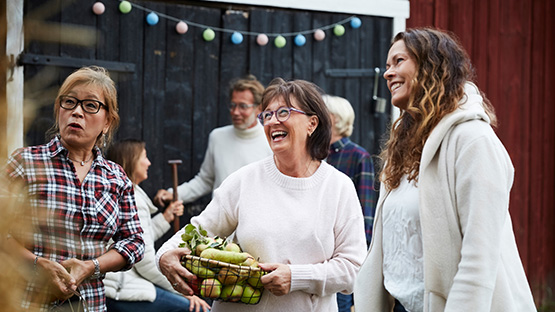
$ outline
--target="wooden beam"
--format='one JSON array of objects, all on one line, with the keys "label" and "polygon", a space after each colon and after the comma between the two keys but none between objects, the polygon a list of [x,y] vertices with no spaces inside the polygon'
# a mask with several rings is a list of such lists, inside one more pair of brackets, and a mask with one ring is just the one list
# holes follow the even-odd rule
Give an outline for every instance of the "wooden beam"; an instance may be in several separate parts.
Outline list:
[{"label": "wooden beam", "polygon": [[19,55],[18,60],[19,65],[45,65],[65,67],[78,68],[85,66],[95,65],[103,67],[110,71],[125,72],[131,73],[135,71],[135,64],[131,63],[107,61],[88,59],[43,55],[27,53],[23,53]]}]

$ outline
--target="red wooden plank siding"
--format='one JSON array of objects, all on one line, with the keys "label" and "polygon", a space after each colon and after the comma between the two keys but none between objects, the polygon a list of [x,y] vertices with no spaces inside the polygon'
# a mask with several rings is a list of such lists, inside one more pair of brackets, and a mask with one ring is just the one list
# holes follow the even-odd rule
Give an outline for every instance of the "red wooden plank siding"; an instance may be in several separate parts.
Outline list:
[{"label": "red wooden plank siding", "polygon": [[[530,140],[530,155],[543,155],[543,149],[542,142],[544,138],[543,115],[544,98],[545,94],[541,84],[544,75],[542,71],[532,69],[531,74],[529,87],[532,91],[530,95],[530,101],[531,125],[539,125],[536,127],[531,127]],[[545,60],[547,56],[543,47],[545,46],[545,28],[546,16],[544,10],[543,5],[538,2],[533,8],[533,17],[531,21],[531,27],[536,30],[531,35],[531,60]],[[542,168],[545,160],[540,158],[530,163],[530,169],[534,174],[532,175],[528,189],[530,192],[530,207],[542,207],[543,195],[542,197],[544,176]],[[546,266],[543,262],[543,253],[531,253],[529,259],[529,267],[535,268],[529,272],[530,279],[535,282],[531,286],[537,291],[541,291],[541,280],[545,273]],[[542,245],[546,243],[545,236],[538,236],[533,239],[535,235],[532,234],[529,241],[531,251],[540,249]],[[542,225],[542,209],[530,209],[530,219],[533,224]]]},{"label": "red wooden plank siding", "polygon": [[410,0],[410,16],[406,27],[433,26],[454,32],[468,52],[476,69],[478,84],[495,106],[499,121],[497,132],[510,154],[515,167],[515,178],[511,196],[510,211],[520,252],[538,307],[547,310],[553,308],[555,283],[555,102],[551,92],[555,87],[555,44],[553,40],[555,33],[555,20],[551,17],[555,9],[551,0],[509,0],[469,1],[447,0]]}]

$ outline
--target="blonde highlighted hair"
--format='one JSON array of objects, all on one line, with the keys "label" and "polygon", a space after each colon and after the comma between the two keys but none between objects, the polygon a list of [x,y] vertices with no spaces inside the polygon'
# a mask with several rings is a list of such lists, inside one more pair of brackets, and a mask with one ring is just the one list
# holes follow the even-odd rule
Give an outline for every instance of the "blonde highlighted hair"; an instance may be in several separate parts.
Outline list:
[{"label": "blonde highlighted hair", "polygon": [[57,96],[54,106],[54,112],[55,124],[46,132],[51,138],[59,133],[59,121],[60,101],[62,96],[68,94],[74,87],[81,85],[90,85],[101,88],[104,98],[104,103],[107,111],[107,115],[110,125],[108,130],[103,137],[101,132],[97,138],[95,144],[102,149],[106,146],[109,146],[118,127],[120,119],[118,111],[117,93],[114,81],[110,77],[109,73],[105,68],[97,66],[83,67],[75,71],[66,78],[59,90]]}]

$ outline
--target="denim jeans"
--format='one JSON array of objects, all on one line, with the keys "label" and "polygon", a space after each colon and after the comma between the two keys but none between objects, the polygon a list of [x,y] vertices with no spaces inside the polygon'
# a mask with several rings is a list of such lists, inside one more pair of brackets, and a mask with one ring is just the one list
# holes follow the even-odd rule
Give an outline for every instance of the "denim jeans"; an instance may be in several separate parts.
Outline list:
[{"label": "denim jeans", "polygon": [[154,302],[144,301],[117,301],[113,299],[107,298],[107,312],[149,312],[153,311],[160,312],[189,312],[189,300],[182,296],[168,291],[157,286],[155,286],[156,290],[156,298]]},{"label": "denim jeans", "polygon": [[353,298],[352,294],[348,295],[340,294],[342,293],[337,293],[338,312],[349,312],[351,311],[351,307],[353,304]]},{"label": "denim jeans", "polygon": [[406,311],[402,304],[397,300],[395,300],[395,304],[393,312],[406,312]]}]

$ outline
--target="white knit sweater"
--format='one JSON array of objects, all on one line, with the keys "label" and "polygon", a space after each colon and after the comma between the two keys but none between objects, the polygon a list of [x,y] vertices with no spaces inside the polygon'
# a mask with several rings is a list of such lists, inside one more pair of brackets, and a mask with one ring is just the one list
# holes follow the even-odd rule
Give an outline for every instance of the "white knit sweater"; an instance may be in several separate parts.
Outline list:
[{"label": "white knit sweater", "polygon": [[192,202],[201,197],[208,194],[218,187],[219,187],[225,178],[238,169],[246,165],[264,158],[272,153],[268,143],[262,126],[257,121],[256,126],[243,130],[237,129],[231,125],[214,129],[209,136],[208,145],[202,165],[198,173],[193,179],[178,186],[178,195],[179,199],[186,203]]},{"label": "white knit sweater", "polygon": [[[288,295],[277,297],[266,290],[258,305],[215,302],[213,311],[337,311],[336,292],[351,293],[356,274],[366,252],[363,217],[354,185],[348,177],[323,161],[313,176],[306,178],[295,178],[283,175],[276,167],[271,156],[244,167],[228,177],[214,193],[214,199],[200,215],[191,219],[191,223],[202,226],[212,235],[227,236],[235,232],[235,238],[242,248],[264,263],[288,263],[292,271],[291,289]],[[157,258],[166,251],[177,247],[181,240],[182,229],[160,248]]]}]

